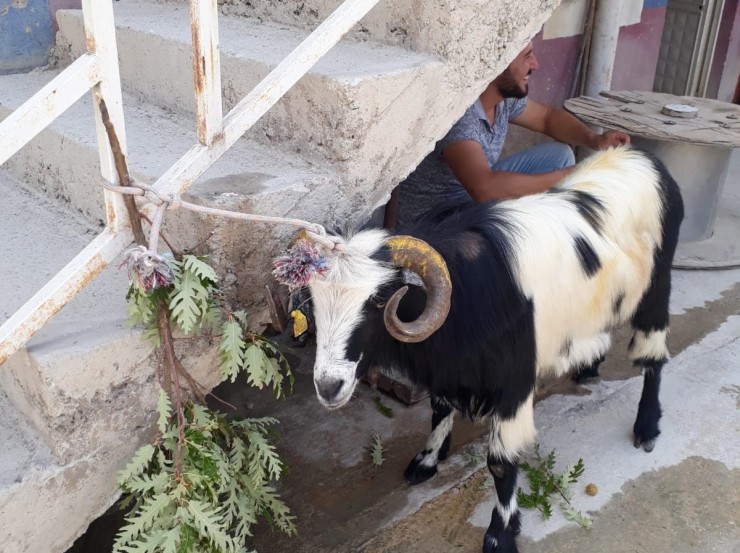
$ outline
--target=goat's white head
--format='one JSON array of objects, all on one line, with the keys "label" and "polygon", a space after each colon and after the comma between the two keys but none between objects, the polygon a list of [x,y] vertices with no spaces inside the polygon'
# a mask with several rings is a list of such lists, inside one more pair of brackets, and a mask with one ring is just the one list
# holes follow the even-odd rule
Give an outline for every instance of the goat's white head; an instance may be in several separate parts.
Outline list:
[{"label": "goat's white head", "polygon": [[[396,291],[386,302],[383,315],[386,329],[395,339],[405,342],[419,342],[424,340],[442,325],[449,311],[451,290],[450,278],[445,262],[439,254],[423,241],[407,236],[388,237],[384,231],[372,230],[359,233],[347,241],[342,251],[330,253],[327,257],[326,269],[309,282],[313,303],[317,342],[314,382],[319,400],[326,408],[335,409],[344,406],[351,397],[358,381],[357,369],[363,354],[359,345],[351,343],[364,323],[368,305],[383,287],[393,281],[399,267],[409,268],[420,276],[427,290],[427,304],[422,314],[413,322],[401,322],[396,313],[400,301],[407,290],[405,286]],[[384,246],[389,254],[389,263],[380,259]]]}]

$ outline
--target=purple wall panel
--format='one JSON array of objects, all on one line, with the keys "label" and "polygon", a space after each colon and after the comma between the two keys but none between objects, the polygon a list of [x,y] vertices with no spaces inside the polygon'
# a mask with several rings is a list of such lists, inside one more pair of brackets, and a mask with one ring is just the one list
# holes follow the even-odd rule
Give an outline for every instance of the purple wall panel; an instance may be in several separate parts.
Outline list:
[{"label": "purple wall panel", "polygon": [[739,4],[738,0],[726,0],[720,22],[715,50],[709,77],[707,91],[707,97],[713,98],[717,98],[721,79],[725,67],[725,63],[728,59],[728,55],[740,56],[740,50],[730,54],[729,48],[733,25],[738,15]]},{"label": "purple wall panel", "polygon": [[542,32],[533,39],[534,50],[539,63],[539,68],[530,79],[530,88],[532,98],[540,102],[553,106],[561,106],[568,97],[568,93],[575,73],[575,66],[581,41],[581,35],[547,40],[542,40]]},{"label": "purple wall panel", "polygon": [[[627,89],[651,90],[658,58],[665,16],[665,2],[653,1],[655,7],[643,10],[641,23],[621,28],[612,82],[612,90]],[[538,101],[560,107],[568,97],[575,70],[575,66],[582,38],[581,35],[547,40],[542,40],[542,32],[533,39],[535,51],[540,67],[533,75],[530,82],[531,96]]]},{"label": "purple wall panel", "polygon": [[643,10],[640,24],[621,27],[612,80],[612,90],[652,90],[655,73],[657,65],[666,11],[664,7]]}]

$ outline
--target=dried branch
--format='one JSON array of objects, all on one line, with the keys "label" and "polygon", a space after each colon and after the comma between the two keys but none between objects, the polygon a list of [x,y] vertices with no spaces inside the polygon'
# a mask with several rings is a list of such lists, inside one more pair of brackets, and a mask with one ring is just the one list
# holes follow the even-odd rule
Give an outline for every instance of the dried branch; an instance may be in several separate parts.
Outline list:
[{"label": "dried branch", "polygon": [[[112,122],[104,98],[99,94],[95,95],[102,121],[105,127],[107,133],[120,183],[123,186],[131,186],[131,182],[125,157],[122,151],[120,143],[114,126]],[[133,196],[124,193],[123,197],[124,203],[128,213],[133,234],[137,245],[148,245],[141,223],[140,215]]]}]

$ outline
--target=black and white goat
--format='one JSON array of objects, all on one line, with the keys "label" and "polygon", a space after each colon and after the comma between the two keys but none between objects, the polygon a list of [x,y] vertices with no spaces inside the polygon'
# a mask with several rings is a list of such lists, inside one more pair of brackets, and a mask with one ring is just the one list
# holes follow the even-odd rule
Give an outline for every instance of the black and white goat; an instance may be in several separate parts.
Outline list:
[{"label": "black and white goat", "polygon": [[[488,466],[496,483],[497,503],[484,541],[483,552],[515,552],[520,523],[515,491],[518,457],[534,440],[533,398],[537,376],[577,371],[594,375],[610,344],[609,330],[628,320],[635,331],[628,352],[633,363],[644,370],[644,386],[634,427],[634,445],[652,451],[658,434],[661,411],[658,395],[662,368],[668,357],[666,345],[671,264],[684,211],[679,189],[660,161],[647,154],[628,148],[618,148],[595,154],[583,162],[554,190],[514,200],[465,206],[438,220],[419,223],[404,236],[391,236],[380,230],[363,231],[346,240],[346,251],[328,255],[326,272],[309,283],[318,334],[314,381],[320,403],[333,410],[347,404],[359,379],[371,366],[395,366],[430,392],[433,412],[432,431],[425,447],[411,462],[404,475],[412,485],[435,475],[438,462],[448,454],[454,408],[471,417],[490,416]],[[425,286],[403,285],[402,270],[410,268],[420,276]]]}]

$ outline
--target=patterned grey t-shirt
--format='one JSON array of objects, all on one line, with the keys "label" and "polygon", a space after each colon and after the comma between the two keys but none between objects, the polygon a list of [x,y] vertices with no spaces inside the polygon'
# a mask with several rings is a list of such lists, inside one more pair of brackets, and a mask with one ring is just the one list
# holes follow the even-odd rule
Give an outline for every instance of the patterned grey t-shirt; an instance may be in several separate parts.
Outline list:
[{"label": "patterned grey t-shirt", "polygon": [[471,199],[467,192],[454,175],[442,156],[444,149],[453,143],[470,139],[481,144],[490,166],[497,162],[503,148],[510,120],[515,118],[523,112],[527,102],[527,97],[521,99],[507,98],[496,106],[494,125],[490,125],[478,99],[453,126],[444,138],[437,142],[435,148],[409,176],[399,186],[398,224],[402,225],[413,221],[431,210],[447,205],[458,204]]}]

